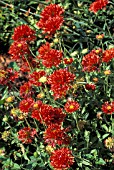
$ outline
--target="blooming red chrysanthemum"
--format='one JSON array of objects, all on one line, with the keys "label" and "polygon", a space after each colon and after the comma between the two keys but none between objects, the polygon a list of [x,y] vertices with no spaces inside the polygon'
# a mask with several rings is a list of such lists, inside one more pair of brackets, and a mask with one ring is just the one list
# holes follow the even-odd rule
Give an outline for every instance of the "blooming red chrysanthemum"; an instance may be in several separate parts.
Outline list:
[{"label": "blooming red chrysanthemum", "polygon": [[67,101],[64,107],[65,111],[69,113],[71,113],[77,111],[80,107],[79,103],[76,101],[74,101],[70,100],[72,101]]},{"label": "blooming red chrysanthemum", "polygon": [[114,101],[110,102],[110,104],[107,100],[107,102],[105,102],[102,106],[101,110],[106,114],[112,114],[114,111]]},{"label": "blooming red chrysanthemum", "polygon": [[112,49],[105,50],[102,55],[102,62],[109,62],[113,57],[114,59],[114,48],[110,48]]},{"label": "blooming red chrysanthemum", "polygon": [[30,108],[31,108],[34,101],[33,99],[29,97],[29,98],[21,100],[21,102],[19,104],[19,109],[23,112],[29,112]]},{"label": "blooming red chrysanthemum", "polygon": [[29,48],[27,43],[25,42],[27,41],[14,41],[11,45],[8,53],[11,55],[11,58],[17,61],[19,58],[20,60],[20,58],[25,60],[25,55],[26,57],[29,53],[30,54]]},{"label": "blooming red chrysanthemum", "polygon": [[16,41],[21,41],[19,40],[28,41],[26,42],[34,41],[36,39],[35,32],[35,31],[31,29],[28,25],[21,25],[19,26],[14,29],[14,33],[12,37],[13,40]]},{"label": "blooming red chrysanthemum", "polygon": [[98,65],[99,67],[100,62],[100,58],[95,52],[95,50],[92,50],[91,52],[83,57],[82,62],[83,71],[85,71],[90,72],[98,69],[97,66]]},{"label": "blooming red chrysanthemum", "polygon": [[64,145],[68,145],[70,142],[70,137],[65,133],[70,129],[66,128],[66,129],[60,127],[62,126],[55,124],[51,124],[53,125],[49,125],[47,129],[45,130],[44,135],[44,139],[46,143],[54,147],[56,144],[61,145],[66,144]]},{"label": "blooming red chrysanthemum", "polygon": [[93,2],[90,6],[89,11],[91,11],[95,13],[99,10],[105,7],[109,2],[108,0],[95,0],[95,2]]},{"label": "blooming red chrysanthemum", "polygon": [[42,29],[44,33],[46,33],[50,35],[54,34],[57,31],[55,30],[59,30],[61,25],[62,25],[63,21],[63,17],[62,15],[64,11],[64,9],[58,5],[56,4],[51,4],[47,6],[46,6],[44,10],[42,11],[41,15],[41,19],[37,22],[37,26]]},{"label": "blooming red chrysanthemum", "polygon": [[64,58],[64,63],[67,64],[71,64],[73,62],[73,58]]},{"label": "blooming red chrysanthemum", "polygon": [[37,71],[39,72],[35,71],[29,75],[29,81],[30,85],[40,86],[43,84],[38,80],[46,74],[45,71]]},{"label": "blooming red chrysanthemum", "polygon": [[62,52],[58,50],[54,49],[51,49],[50,45],[51,44],[47,43],[43,45],[39,48],[39,50],[38,51],[40,55],[37,57],[40,59],[42,59],[42,63],[45,67],[49,68],[53,66],[58,66],[60,63],[63,56]]},{"label": "blooming red chrysanthemum", "polygon": [[33,110],[31,117],[37,119],[39,122],[40,120],[40,123],[48,125],[54,124],[58,124],[60,125],[63,121],[66,115],[63,113],[61,108],[53,108],[52,106],[45,104],[40,105],[36,110]]},{"label": "blooming red chrysanthemum", "polygon": [[70,169],[71,164],[72,166],[74,162],[74,156],[73,158],[72,151],[68,148],[60,148],[62,149],[58,149],[54,151],[50,157],[50,162],[51,166],[55,169],[53,170],[64,170],[62,169],[67,170],[69,167]]},{"label": "blooming red chrysanthemum", "polygon": [[87,90],[95,90],[96,89],[96,85],[94,84],[86,84],[85,87]]},{"label": "blooming red chrysanthemum", "polygon": [[29,83],[28,82],[24,83],[24,84],[20,86],[20,96],[26,98],[24,97],[29,97],[31,95],[32,89]]},{"label": "blooming red chrysanthemum", "polygon": [[75,75],[70,72],[69,72],[65,69],[60,69],[55,71],[49,76],[48,80],[48,84],[52,85],[51,86],[51,90],[55,93],[54,94],[55,99],[60,98],[66,95],[67,92],[71,86],[70,83],[75,79]]},{"label": "blooming red chrysanthemum", "polygon": [[32,139],[34,139],[34,136],[37,134],[36,129],[32,128],[32,129],[29,127],[24,127],[23,129],[19,130],[18,135],[18,139],[23,143],[28,144],[32,143]]}]

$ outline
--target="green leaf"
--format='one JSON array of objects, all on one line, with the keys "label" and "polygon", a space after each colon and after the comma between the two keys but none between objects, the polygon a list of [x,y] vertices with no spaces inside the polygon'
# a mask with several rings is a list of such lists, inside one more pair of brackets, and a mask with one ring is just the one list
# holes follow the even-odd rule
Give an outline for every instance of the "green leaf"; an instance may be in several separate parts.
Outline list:
[{"label": "green leaf", "polygon": [[84,160],[83,159],[82,164],[90,166],[92,166],[90,161],[86,160],[88,161]]},{"label": "green leaf", "polygon": [[18,64],[17,66],[16,62],[11,62],[9,65],[9,67],[13,68],[14,70],[18,71],[19,69]]},{"label": "green leaf", "polygon": [[101,157],[96,163],[96,164],[101,165],[105,165],[106,163]]},{"label": "green leaf", "polygon": [[12,170],[21,170],[20,166],[16,163],[14,163],[14,167],[13,165]]}]

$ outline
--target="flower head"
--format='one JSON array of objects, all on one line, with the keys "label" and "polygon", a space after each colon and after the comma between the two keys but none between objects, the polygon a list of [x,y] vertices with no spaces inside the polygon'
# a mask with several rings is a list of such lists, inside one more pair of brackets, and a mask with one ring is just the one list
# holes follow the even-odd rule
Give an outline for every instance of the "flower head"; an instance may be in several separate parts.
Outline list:
[{"label": "flower head", "polygon": [[36,39],[35,32],[35,31],[31,29],[28,25],[22,25],[20,26],[19,26],[14,29],[14,33],[12,37],[13,40],[16,41],[22,40],[24,41],[31,42],[29,41],[34,41]]},{"label": "flower head", "polygon": [[69,168],[70,168],[71,164],[72,166],[74,162],[74,158],[70,149],[66,148],[60,148],[62,149],[58,149],[53,152],[50,158],[50,163],[52,167],[56,170],[61,170],[65,169],[66,170]]},{"label": "flower head", "polygon": [[96,39],[100,40],[104,38],[104,34],[98,34],[100,35],[96,35]]},{"label": "flower head", "polygon": [[20,96],[25,97],[29,97],[29,96],[31,93],[31,87],[29,83],[28,82],[24,83],[24,84],[20,86]]},{"label": "flower head", "polygon": [[113,149],[114,151],[114,137],[108,137],[104,142],[105,146],[109,149],[112,150]]},{"label": "flower head", "polygon": [[67,101],[64,107],[64,108],[66,112],[70,113],[74,112],[78,110],[80,106],[78,102],[76,101],[74,101],[70,100],[72,101]]},{"label": "flower head", "polygon": [[63,21],[63,19],[62,15],[64,11],[63,8],[56,4],[51,4],[47,6],[46,6],[42,12],[41,15],[41,19],[37,22],[37,26],[43,30],[43,32],[49,34],[47,35],[51,35],[55,33],[57,29],[58,30],[59,30],[61,25],[62,25]]},{"label": "flower head", "polygon": [[73,58],[64,58],[64,63],[67,64],[71,64],[73,62]]},{"label": "flower head", "polygon": [[40,59],[42,59],[42,63],[45,67],[49,68],[53,66],[58,66],[61,62],[61,60],[63,56],[62,52],[58,50],[54,49],[51,48],[49,43],[45,43],[47,44],[44,44],[40,47],[38,51],[40,55],[37,57]]},{"label": "flower head", "polygon": [[98,67],[100,63],[100,58],[95,52],[95,50],[92,50],[91,52],[83,57],[82,62],[83,71],[91,72],[99,69],[96,67]]},{"label": "flower head", "polygon": [[90,6],[89,11],[91,11],[95,13],[99,10],[106,6],[107,5],[109,1],[107,0],[95,0]]},{"label": "flower head", "polygon": [[32,128],[32,129],[29,127],[24,127],[23,129],[19,130],[18,135],[18,139],[23,143],[28,144],[32,143],[32,140],[36,134],[37,134],[36,129]]},{"label": "flower head", "polygon": [[108,101],[106,102],[102,105],[102,108],[101,108],[104,113],[107,114],[112,114],[114,111],[114,101],[109,103]]},{"label": "flower head", "polygon": [[19,104],[19,109],[23,112],[29,112],[30,108],[31,108],[34,101],[33,99],[29,97],[29,98],[21,100],[21,102]]},{"label": "flower head", "polygon": [[94,84],[86,84],[85,87],[87,90],[95,90],[96,89],[96,85]]},{"label": "flower head", "polygon": [[30,53],[28,45],[26,42],[27,41],[14,41],[11,45],[8,53],[11,55],[12,59],[17,60],[21,58],[25,60],[24,56],[28,55]]},{"label": "flower head", "polygon": [[106,62],[107,64],[113,57],[114,59],[114,48],[110,48],[110,49],[104,51],[102,55],[102,62]]},{"label": "flower head", "polygon": [[54,94],[55,99],[60,98],[66,95],[67,92],[71,86],[71,82],[75,79],[75,75],[70,72],[69,72],[65,69],[60,69],[55,71],[49,76],[48,80],[48,84],[52,85],[51,86],[51,90],[55,93]]},{"label": "flower head", "polygon": [[51,124],[53,125],[49,125],[47,129],[45,130],[44,134],[44,138],[45,142],[54,147],[56,144],[61,145],[63,144],[68,145],[70,141],[70,137],[65,133],[69,130],[67,129],[61,128],[61,126],[57,124]]}]

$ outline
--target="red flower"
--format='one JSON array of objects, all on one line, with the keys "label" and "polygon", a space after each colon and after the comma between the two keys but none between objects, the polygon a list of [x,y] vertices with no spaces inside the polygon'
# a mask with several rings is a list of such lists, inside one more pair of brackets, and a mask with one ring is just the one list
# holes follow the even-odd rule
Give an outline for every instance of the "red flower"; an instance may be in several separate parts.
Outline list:
[{"label": "red flower", "polygon": [[21,86],[20,87],[20,96],[24,97],[28,97],[31,93],[32,90],[30,85],[27,81],[27,83],[25,83]]},{"label": "red flower", "polygon": [[69,113],[70,113],[74,112],[78,110],[80,106],[78,102],[74,101],[67,101],[64,107],[65,111]]},{"label": "red flower", "polygon": [[101,108],[104,113],[107,114],[112,114],[114,111],[114,101],[109,103],[108,101],[106,102],[102,105],[102,108]]},{"label": "red flower", "polygon": [[44,33],[46,33],[50,35],[54,34],[56,31],[56,30],[60,29],[61,24],[62,26],[63,21],[63,17],[60,15],[62,15],[64,11],[63,8],[56,4],[50,4],[49,6],[45,7],[46,8],[42,11],[41,16],[41,18],[37,24],[38,27],[42,29]]},{"label": "red flower", "polygon": [[71,64],[73,62],[73,58],[64,58],[64,63],[67,64]]},{"label": "red flower", "polygon": [[53,152],[50,158],[50,163],[52,167],[56,170],[64,170],[62,169],[67,170],[69,167],[70,169],[71,164],[72,166],[74,162],[74,158],[70,149],[66,148],[60,148],[62,149],[58,149]]},{"label": "red flower", "polygon": [[68,128],[66,129],[63,128],[61,129],[60,125],[54,124],[51,125],[50,124],[46,130],[45,130],[44,134],[44,138],[45,142],[54,147],[56,144],[61,145],[63,144],[68,145],[70,141],[70,137],[65,133],[68,131]]},{"label": "red flower", "polygon": [[30,127],[26,127],[24,128],[20,130],[19,129],[18,135],[18,139],[23,143],[28,144],[32,143],[32,140],[37,133],[35,129],[34,128],[30,129]]},{"label": "red flower", "polygon": [[20,26],[19,26],[14,29],[14,33],[12,37],[13,40],[16,41],[22,40],[24,41],[31,42],[29,41],[34,41],[36,39],[35,32],[35,31],[31,29],[28,25],[22,25]]},{"label": "red flower", "polygon": [[26,56],[30,53],[28,45],[26,42],[27,41],[17,41],[13,42],[13,44],[11,44],[10,48],[8,53],[11,55],[12,59],[16,60],[16,61],[21,58],[25,60],[25,56]]},{"label": "red flower", "polygon": [[42,63],[44,66],[49,68],[53,66],[58,66],[60,63],[63,55],[62,52],[61,52],[58,50],[52,49],[51,50],[50,45],[51,44],[47,43],[43,45],[39,48],[39,50],[38,51],[40,55],[37,57],[40,59],[42,59]]},{"label": "red flower", "polygon": [[110,48],[112,49],[105,50],[103,53],[102,58],[102,62],[109,62],[113,57],[114,59],[114,48]]},{"label": "red flower", "polygon": [[90,72],[98,69],[97,66],[98,65],[99,67],[100,61],[100,57],[96,54],[95,50],[92,50],[91,52],[83,57],[82,62],[83,71],[85,71]]},{"label": "red flower", "polygon": [[69,72],[65,69],[60,69],[55,71],[49,76],[48,80],[48,84],[49,84],[51,85],[51,89],[54,93],[55,100],[56,98],[60,98],[64,96],[65,96],[70,87],[71,87],[70,84],[75,78],[75,75]]},{"label": "red flower", "polygon": [[95,90],[96,89],[96,85],[92,84],[86,84],[85,87],[87,90]]},{"label": "red flower", "polygon": [[109,1],[107,0],[97,0],[91,4],[89,10],[90,11],[94,12],[95,13],[99,10],[106,6],[107,5]]},{"label": "red flower", "polygon": [[43,105],[39,105],[41,106],[37,108],[39,109],[33,110],[31,117],[37,119],[39,122],[40,120],[40,123],[48,125],[53,124],[58,124],[60,125],[63,121],[66,115],[63,113],[61,108],[53,108],[52,106],[45,104],[41,104]]},{"label": "red flower", "polygon": [[20,104],[19,105],[19,109],[23,112],[29,112],[30,109],[33,103],[34,102],[32,98],[29,98],[21,100]]},{"label": "red flower", "polygon": [[29,75],[29,82],[31,85],[40,86],[43,84],[40,82],[39,83],[39,79],[45,75],[46,74],[45,71],[38,71],[40,72],[35,71]]}]

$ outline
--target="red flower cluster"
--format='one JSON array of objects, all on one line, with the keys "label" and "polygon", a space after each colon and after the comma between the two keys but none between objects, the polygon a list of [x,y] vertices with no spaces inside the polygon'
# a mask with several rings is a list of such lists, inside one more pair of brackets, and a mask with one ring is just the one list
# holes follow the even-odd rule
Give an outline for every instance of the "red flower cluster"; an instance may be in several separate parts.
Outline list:
[{"label": "red flower cluster", "polygon": [[39,122],[40,120],[40,123],[48,125],[54,124],[58,124],[60,125],[63,121],[66,115],[63,113],[61,108],[53,108],[52,106],[45,104],[41,103],[43,104],[40,103],[39,107],[36,109],[32,111],[32,113],[31,117],[37,119]]},{"label": "red flower cluster", "polygon": [[32,98],[29,98],[25,99],[21,100],[21,101],[19,105],[19,109],[23,112],[29,112],[30,108],[31,108],[34,101]]},{"label": "red flower cluster", "polygon": [[24,127],[23,129],[19,130],[18,135],[18,139],[23,143],[28,144],[32,143],[32,140],[37,133],[35,129],[34,128],[30,129],[30,127]]},{"label": "red flower cluster", "polygon": [[51,163],[50,161],[50,163],[52,167],[56,170],[64,170],[62,169],[67,170],[69,167],[70,169],[71,164],[72,166],[74,162],[74,158],[70,149],[66,148],[60,148],[62,149],[58,149],[53,152],[50,158]]},{"label": "red flower cluster", "polygon": [[89,11],[91,11],[95,13],[99,10],[106,6],[107,5],[109,1],[107,0],[95,0],[95,2],[93,2],[90,6]]},{"label": "red flower cluster", "polygon": [[86,84],[85,87],[87,90],[95,90],[96,89],[96,85],[92,84]]},{"label": "red flower cluster", "polygon": [[31,42],[29,41],[34,41],[36,39],[35,32],[35,31],[31,29],[28,25],[22,25],[20,26],[19,26],[14,29],[14,33],[12,37],[13,40],[16,41],[22,40],[24,41]]},{"label": "red flower cluster", "polygon": [[63,56],[62,52],[60,52],[60,51],[55,49],[51,49],[50,45],[47,41],[47,43],[41,46],[38,51],[40,55],[37,57],[40,59],[42,59],[42,63],[45,67],[49,68],[53,66],[58,66],[60,63]]},{"label": "red flower cluster", "polygon": [[91,52],[83,57],[82,62],[83,71],[85,71],[90,72],[98,69],[97,66],[98,65],[100,64],[100,57],[96,54],[95,50],[92,50]]},{"label": "red flower cluster", "polygon": [[59,30],[61,25],[62,25],[63,21],[63,19],[62,15],[64,11],[64,9],[58,5],[56,4],[49,4],[51,5],[44,7],[46,8],[42,11],[41,15],[41,19],[37,22],[37,26],[43,30],[43,32],[49,34],[47,35],[51,35],[55,33],[57,29],[58,30]]},{"label": "red flower cluster", "polygon": [[30,85],[41,86],[42,84],[43,83],[39,82],[40,81],[38,80],[46,74],[45,71],[37,71],[39,72],[35,71],[29,75],[29,81]]},{"label": "red flower cluster", "polygon": [[30,54],[29,48],[28,47],[28,43],[27,45],[26,41],[14,41],[11,45],[8,53],[11,55],[12,59],[16,60],[16,61],[21,58],[24,60],[25,60],[25,56],[29,54]]},{"label": "red flower cluster", "polygon": [[54,94],[55,99],[60,98],[66,95],[66,94],[70,87],[70,83],[75,79],[75,75],[70,72],[69,72],[65,69],[60,69],[55,71],[49,76],[48,80],[48,84],[52,85],[51,86],[51,90],[55,93]]},{"label": "red flower cluster", "polygon": [[70,142],[70,138],[66,133],[68,130],[68,128],[64,129],[64,128],[61,129],[60,125],[54,124],[53,124],[49,126],[48,127],[45,131],[44,134],[44,138],[45,142],[54,147],[56,144],[61,145],[66,144],[64,145],[68,145]]},{"label": "red flower cluster", "polygon": [[67,101],[64,107],[65,111],[69,113],[70,113],[74,112],[78,110],[80,106],[78,102],[74,101]]},{"label": "red flower cluster", "polygon": [[107,114],[112,114],[114,111],[114,101],[109,103],[108,101],[106,102],[102,105],[102,108],[101,108],[104,113]]},{"label": "red flower cluster", "polygon": [[102,62],[109,62],[113,57],[114,59],[114,48],[110,48],[112,49],[105,50],[103,53],[102,58]]}]

